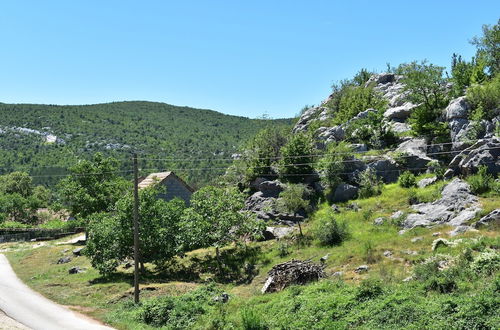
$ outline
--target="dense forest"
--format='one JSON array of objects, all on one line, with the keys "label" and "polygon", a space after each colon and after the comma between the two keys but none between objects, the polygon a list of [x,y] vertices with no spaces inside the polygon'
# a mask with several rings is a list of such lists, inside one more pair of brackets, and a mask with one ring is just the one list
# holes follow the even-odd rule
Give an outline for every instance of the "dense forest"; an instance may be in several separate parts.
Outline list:
[{"label": "dense forest", "polygon": [[[145,175],[153,171],[175,169],[195,187],[208,183],[216,176],[224,172],[222,168],[227,167],[232,154],[237,152],[241,146],[242,141],[246,141],[260,130],[270,125],[277,126],[291,126],[292,119],[266,120],[225,115],[214,111],[169,105],[170,104],[137,101],[75,106],[42,105],[30,104],[0,104],[0,174],[20,170],[29,172],[37,183],[52,184],[79,158],[88,158],[97,151],[120,160],[120,170],[127,171],[131,168],[130,155],[136,151],[142,159],[140,165]],[[182,171],[187,168],[196,170]]]}]

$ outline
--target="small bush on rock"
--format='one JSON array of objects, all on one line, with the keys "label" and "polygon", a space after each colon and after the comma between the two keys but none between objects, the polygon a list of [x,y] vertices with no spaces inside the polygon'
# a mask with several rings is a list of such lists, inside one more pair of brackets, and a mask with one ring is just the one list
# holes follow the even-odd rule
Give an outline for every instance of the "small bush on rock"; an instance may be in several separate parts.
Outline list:
[{"label": "small bush on rock", "polygon": [[360,189],[359,188],[358,196],[361,198],[366,198],[379,195],[381,194],[383,185],[381,180],[379,179],[374,170],[368,169],[360,173],[358,181]]},{"label": "small bush on rock", "polygon": [[488,192],[492,188],[494,184],[494,180],[492,175],[488,174],[488,168],[485,166],[480,166],[477,174],[469,176],[467,180],[471,188],[471,191],[475,194],[479,194]]}]

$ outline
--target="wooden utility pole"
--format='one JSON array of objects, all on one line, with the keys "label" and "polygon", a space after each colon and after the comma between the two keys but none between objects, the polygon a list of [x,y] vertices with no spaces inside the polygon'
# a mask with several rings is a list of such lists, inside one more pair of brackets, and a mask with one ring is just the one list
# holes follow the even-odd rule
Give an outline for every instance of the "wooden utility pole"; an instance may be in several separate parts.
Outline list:
[{"label": "wooden utility pole", "polygon": [[139,219],[139,207],[138,184],[138,173],[137,154],[134,153],[133,157],[134,179],[134,207],[133,211],[134,233],[134,301],[136,304],[139,303]]}]

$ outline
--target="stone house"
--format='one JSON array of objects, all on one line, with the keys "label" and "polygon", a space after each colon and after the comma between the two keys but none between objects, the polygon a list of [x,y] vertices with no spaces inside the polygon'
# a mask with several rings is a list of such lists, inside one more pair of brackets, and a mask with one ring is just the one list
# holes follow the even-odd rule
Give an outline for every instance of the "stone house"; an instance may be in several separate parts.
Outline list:
[{"label": "stone house", "polygon": [[167,201],[171,200],[177,197],[180,198],[186,202],[186,205],[189,205],[192,194],[195,190],[179,177],[169,170],[168,172],[151,173],[146,177],[140,180],[137,188],[142,189],[152,186],[154,184],[158,183],[166,187],[166,193],[159,194],[159,197]]}]

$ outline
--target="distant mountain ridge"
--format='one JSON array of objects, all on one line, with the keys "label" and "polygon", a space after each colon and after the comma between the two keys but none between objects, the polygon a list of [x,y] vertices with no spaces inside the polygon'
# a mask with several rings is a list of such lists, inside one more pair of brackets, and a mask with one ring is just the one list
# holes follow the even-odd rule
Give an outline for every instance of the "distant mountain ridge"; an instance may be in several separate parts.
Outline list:
[{"label": "distant mountain ridge", "polygon": [[[212,110],[200,109],[155,102],[137,101],[125,101],[90,105],[0,104],[0,173],[7,173],[16,170],[25,170],[37,177],[37,181],[54,183],[57,179],[56,175],[65,174],[65,169],[82,157],[89,158],[94,152],[101,152],[107,156],[114,156],[121,161],[123,170],[129,170],[130,156],[135,151],[143,158],[151,158],[156,160],[143,159],[140,165],[146,174],[148,169],[175,169],[192,184],[201,185],[209,182],[228,165],[227,159],[239,150],[241,144],[247,141],[261,129],[272,125],[292,127],[293,119],[275,119],[271,120],[253,119],[223,114]],[[208,159],[206,160],[188,161],[188,159]],[[175,161],[166,161],[167,158]]]}]

